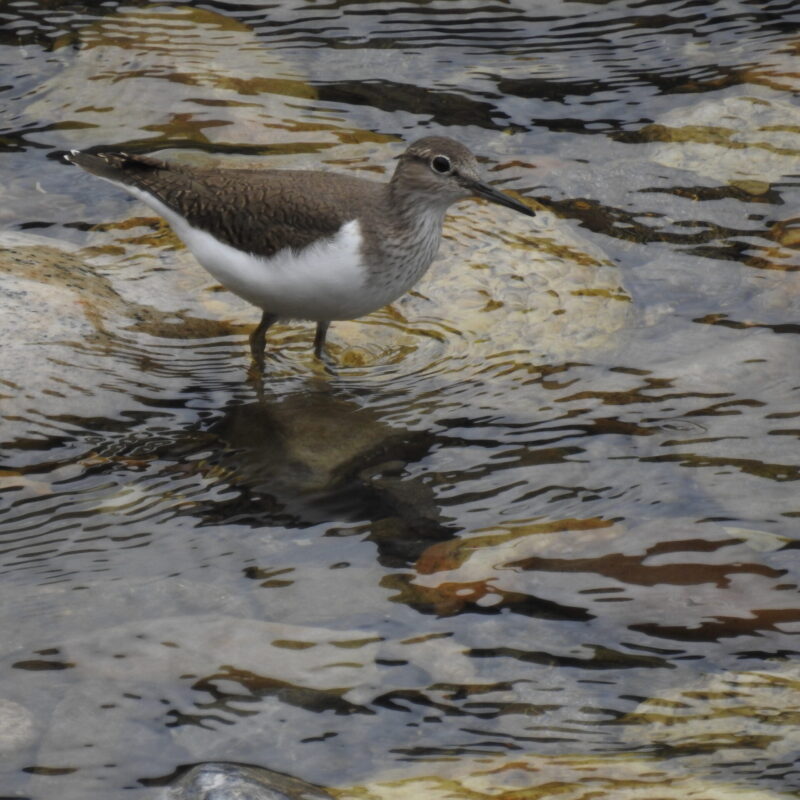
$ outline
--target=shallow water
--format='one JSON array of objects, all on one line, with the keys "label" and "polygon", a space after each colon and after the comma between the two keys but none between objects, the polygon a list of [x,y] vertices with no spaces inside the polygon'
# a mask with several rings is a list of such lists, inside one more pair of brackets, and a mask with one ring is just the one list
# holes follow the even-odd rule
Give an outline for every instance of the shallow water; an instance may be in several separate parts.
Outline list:
[{"label": "shallow water", "polygon": [[[430,2],[102,4],[12,0],[0,8],[0,197],[0,414],[0,632],[0,796],[63,799],[153,797],[187,764],[223,760],[259,765],[340,790],[341,797],[532,797],[547,792],[643,797],[797,794],[800,704],[798,563],[800,367],[795,309],[800,263],[799,15],[791,2]],[[276,325],[263,389],[248,381],[246,336],[258,318],[253,309],[219,289],[144,206],[57,161],[64,148],[106,145],[200,163],[331,168],[382,178],[405,142],[432,132],[455,136],[481,155],[487,179],[536,203],[536,219],[470,202],[453,209],[440,259],[413,293],[365,319],[331,326],[329,369],[311,359],[312,325]]]}]

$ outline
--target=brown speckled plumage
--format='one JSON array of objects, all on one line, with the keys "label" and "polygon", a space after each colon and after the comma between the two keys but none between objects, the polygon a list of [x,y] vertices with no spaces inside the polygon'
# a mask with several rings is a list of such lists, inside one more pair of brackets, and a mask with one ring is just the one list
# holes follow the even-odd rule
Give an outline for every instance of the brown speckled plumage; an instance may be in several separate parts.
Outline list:
[{"label": "brown speckled plumage", "polygon": [[192,225],[239,249],[268,258],[287,246],[299,251],[319,238],[333,236],[344,223],[356,216],[367,213],[381,202],[381,184],[344,174],[310,171],[231,169],[200,169],[162,161],[149,157],[110,153],[91,154],[79,153],[71,157],[73,162],[95,175],[144,190],[181,214]]}]

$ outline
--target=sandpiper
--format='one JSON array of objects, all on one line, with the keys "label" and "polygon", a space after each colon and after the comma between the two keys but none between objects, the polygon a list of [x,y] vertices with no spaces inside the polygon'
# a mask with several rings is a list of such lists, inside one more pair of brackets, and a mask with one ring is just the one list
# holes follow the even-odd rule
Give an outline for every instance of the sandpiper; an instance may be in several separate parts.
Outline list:
[{"label": "sandpiper", "polygon": [[314,352],[320,358],[330,321],[358,318],[395,300],[418,282],[433,261],[439,247],[444,217],[450,205],[473,195],[532,216],[533,210],[482,181],[475,156],[463,145],[450,138],[429,135],[406,148],[389,182],[378,182],[344,174],[314,170],[205,169],[165,162],[152,157],[107,151],[89,152],[70,151],[65,160],[128,191],[165,219],[203,267],[226,288],[262,310],[261,321],[250,337],[251,354],[260,370],[263,366],[267,329],[282,317],[316,321]]}]

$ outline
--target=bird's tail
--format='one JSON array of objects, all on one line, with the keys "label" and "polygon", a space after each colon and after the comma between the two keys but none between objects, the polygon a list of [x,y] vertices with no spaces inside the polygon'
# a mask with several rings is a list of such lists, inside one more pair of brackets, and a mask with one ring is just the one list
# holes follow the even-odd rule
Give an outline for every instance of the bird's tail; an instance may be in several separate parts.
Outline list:
[{"label": "bird's tail", "polygon": [[117,182],[124,182],[134,174],[160,169],[170,169],[166,163],[150,157],[138,155],[132,155],[122,152],[101,152],[93,153],[71,150],[63,156],[64,162],[76,165],[88,172],[102,178]]}]

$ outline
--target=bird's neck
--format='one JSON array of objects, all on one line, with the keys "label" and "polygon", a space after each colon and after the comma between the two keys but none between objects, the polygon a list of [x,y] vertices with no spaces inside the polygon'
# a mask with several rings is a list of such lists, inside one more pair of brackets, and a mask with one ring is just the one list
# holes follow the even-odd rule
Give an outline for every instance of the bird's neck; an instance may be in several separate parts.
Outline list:
[{"label": "bird's neck", "polygon": [[428,231],[434,228],[441,230],[442,223],[449,203],[445,203],[427,194],[408,190],[400,181],[393,180],[386,186],[387,196],[387,206],[394,220],[396,226],[411,231]]},{"label": "bird's neck", "polygon": [[440,243],[445,208],[433,206],[420,198],[403,191],[398,193],[391,183],[386,185],[385,204],[380,212],[382,220],[379,239],[373,242],[380,270],[376,275],[382,284],[393,287],[394,296],[407,290],[421,278],[435,257]]},{"label": "bird's neck", "polygon": [[391,216],[390,235],[405,241],[406,246],[420,246],[435,251],[438,247],[447,206],[440,203],[435,203],[426,195],[403,190],[392,181],[387,187],[388,202],[387,207]]}]

